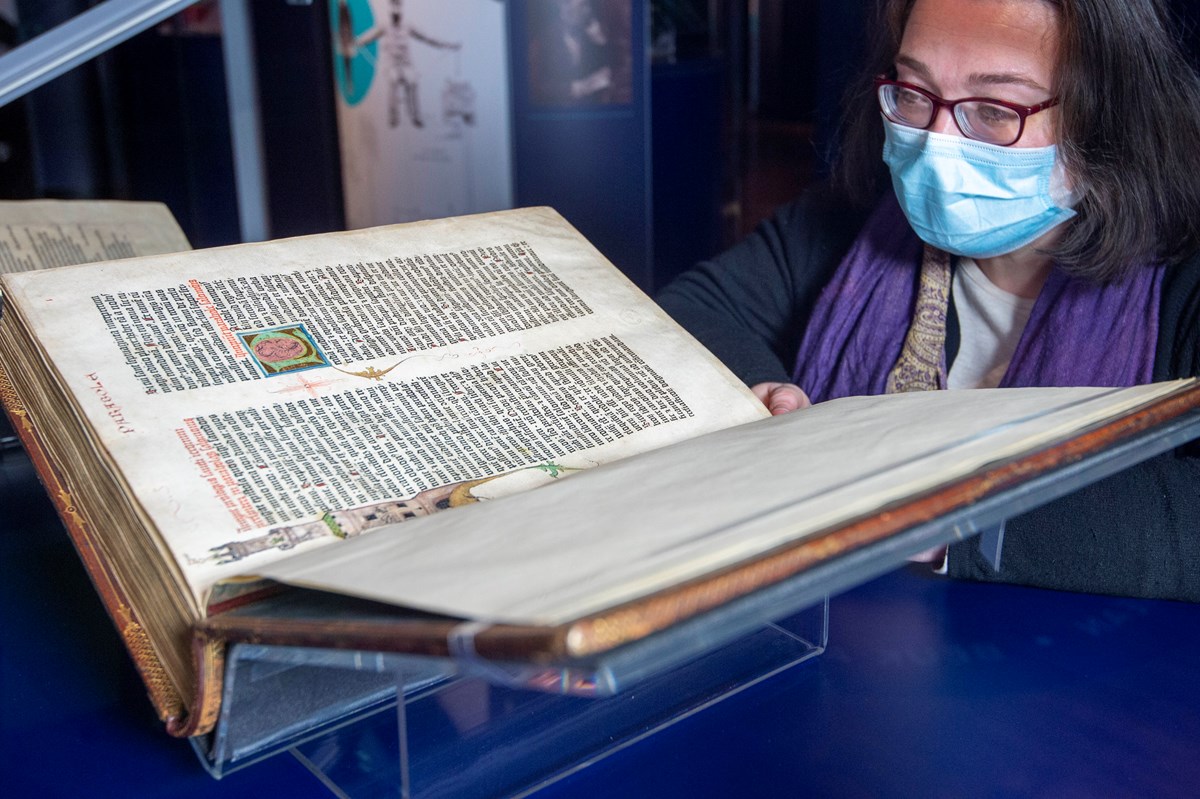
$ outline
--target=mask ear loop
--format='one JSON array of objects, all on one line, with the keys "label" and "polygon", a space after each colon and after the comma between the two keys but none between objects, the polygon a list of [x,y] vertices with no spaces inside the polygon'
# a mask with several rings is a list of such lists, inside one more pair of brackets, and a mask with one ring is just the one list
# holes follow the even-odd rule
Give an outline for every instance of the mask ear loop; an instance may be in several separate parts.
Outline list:
[{"label": "mask ear loop", "polygon": [[1068,171],[1062,158],[1057,157],[1051,172],[1050,183],[1048,190],[1051,198],[1058,208],[1074,209],[1086,193],[1086,189],[1076,186],[1076,183]]}]

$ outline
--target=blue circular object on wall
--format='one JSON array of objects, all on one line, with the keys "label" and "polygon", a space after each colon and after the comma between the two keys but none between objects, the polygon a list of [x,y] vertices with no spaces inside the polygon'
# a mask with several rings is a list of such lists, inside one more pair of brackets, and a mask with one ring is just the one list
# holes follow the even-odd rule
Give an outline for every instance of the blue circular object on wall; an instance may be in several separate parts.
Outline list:
[{"label": "blue circular object on wall", "polygon": [[330,5],[334,68],[338,88],[346,103],[353,106],[359,103],[366,95],[374,79],[378,49],[377,37],[363,37],[373,29],[375,20],[369,0],[334,0]]}]

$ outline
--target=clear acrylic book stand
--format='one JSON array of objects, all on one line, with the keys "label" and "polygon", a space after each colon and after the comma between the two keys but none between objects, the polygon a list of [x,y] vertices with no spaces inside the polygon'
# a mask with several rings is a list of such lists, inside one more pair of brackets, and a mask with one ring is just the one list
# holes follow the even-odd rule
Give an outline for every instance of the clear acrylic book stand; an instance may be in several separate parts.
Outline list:
[{"label": "clear acrylic book stand", "polygon": [[285,751],[297,757],[339,796],[459,797],[524,795],[603,758],[717,702],[822,652],[827,640],[828,601],[823,598],[806,609],[727,641],[721,630],[736,630],[744,624],[746,609],[732,610],[743,618],[722,618],[719,612],[613,652],[592,663],[553,668],[383,653],[236,644],[227,655],[224,703],[215,732],[192,742],[205,765],[215,777]]},{"label": "clear acrylic book stand", "polygon": [[553,667],[489,662],[474,656],[469,638],[454,659],[237,644],[228,652],[223,704],[215,732],[192,743],[214,777],[272,755],[290,750],[341,796],[463,797],[525,794],[600,759],[753,684],[822,652],[828,637],[828,595],[875,577],[924,549],[981,534],[981,552],[999,568],[1004,520],[1200,436],[1200,412],[1189,413],[931,520],[870,546],[847,554],[654,635],[586,662]]}]

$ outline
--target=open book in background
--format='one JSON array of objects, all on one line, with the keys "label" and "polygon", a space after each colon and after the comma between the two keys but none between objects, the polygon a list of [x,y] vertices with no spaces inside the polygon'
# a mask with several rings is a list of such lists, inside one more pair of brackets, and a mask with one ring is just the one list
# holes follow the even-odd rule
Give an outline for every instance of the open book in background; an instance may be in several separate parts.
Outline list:
[{"label": "open book in background", "polygon": [[[1148,431],[1200,405],[1200,390],[1190,381],[1126,389],[1031,389],[853,398],[774,420],[739,382],[634,287],[553,211],[528,210],[93,265],[1,279],[8,302],[0,322],[0,362],[10,370],[5,401],[172,733],[194,735],[211,727],[219,707],[224,646],[238,640],[449,654],[468,628],[476,655],[501,659],[567,660],[613,649],[894,536]],[[338,604],[295,602],[272,586],[284,582],[397,606],[363,624]]]},{"label": "open book in background", "polygon": [[189,250],[190,244],[165,205],[151,202],[30,200],[26,201],[0,201],[0,274],[32,271],[55,267]]},{"label": "open book in background", "polygon": [[[188,250],[190,245],[175,219],[163,204],[150,202],[32,200],[28,201],[0,201],[0,274],[20,272],[105,260]],[[0,444],[10,440],[11,433],[4,419],[0,419]]]}]

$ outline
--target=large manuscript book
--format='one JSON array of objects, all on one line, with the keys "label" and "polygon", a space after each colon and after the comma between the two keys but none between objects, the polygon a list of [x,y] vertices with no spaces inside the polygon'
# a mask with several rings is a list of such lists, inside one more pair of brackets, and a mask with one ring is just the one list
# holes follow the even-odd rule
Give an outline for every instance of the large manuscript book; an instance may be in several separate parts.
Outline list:
[{"label": "large manuscript book", "polygon": [[[851,398],[773,420],[738,380],[659,310],[553,211],[525,210],[2,276],[0,343],[4,402],[173,734],[190,735],[210,729],[219,707],[224,646],[238,640],[452,654],[468,634],[475,655],[500,659],[569,660],[621,646],[829,560],[1118,442],[1198,406],[1200,392],[1191,381],[1126,389],[1030,389]],[[290,598],[337,595],[395,611],[371,616],[305,610]]]}]

